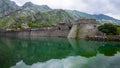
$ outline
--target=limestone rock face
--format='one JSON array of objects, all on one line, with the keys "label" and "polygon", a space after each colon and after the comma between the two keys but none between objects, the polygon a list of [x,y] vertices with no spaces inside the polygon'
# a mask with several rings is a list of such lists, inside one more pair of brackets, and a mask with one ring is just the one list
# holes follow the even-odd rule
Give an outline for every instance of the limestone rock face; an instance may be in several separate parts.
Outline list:
[{"label": "limestone rock face", "polygon": [[37,13],[40,12],[44,12],[52,10],[51,8],[50,8],[46,5],[38,5],[34,4],[31,2],[27,2],[20,8],[24,10],[30,10],[28,11],[32,10]]},{"label": "limestone rock face", "polygon": [[19,6],[16,5],[16,3],[9,0],[0,0],[0,17],[2,17],[11,13],[12,12],[14,12],[19,9]]}]

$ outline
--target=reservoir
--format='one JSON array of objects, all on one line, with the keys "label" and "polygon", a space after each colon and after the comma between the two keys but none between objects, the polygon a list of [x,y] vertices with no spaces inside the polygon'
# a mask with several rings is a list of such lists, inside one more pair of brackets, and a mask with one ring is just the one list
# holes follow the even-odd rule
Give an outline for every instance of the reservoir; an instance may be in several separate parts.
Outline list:
[{"label": "reservoir", "polygon": [[0,37],[0,68],[120,68],[120,42],[113,42],[95,41],[91,41],[79,40],[63,38],[53,37],[30,37],[22,38],[4,37]]}]

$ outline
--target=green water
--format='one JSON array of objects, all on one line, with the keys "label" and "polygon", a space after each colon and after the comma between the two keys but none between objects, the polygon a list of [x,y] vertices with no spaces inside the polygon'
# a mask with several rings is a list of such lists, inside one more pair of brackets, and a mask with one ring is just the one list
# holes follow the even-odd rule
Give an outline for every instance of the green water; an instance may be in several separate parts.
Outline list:
[{"label": "green water", "polygon": [[0,68],[120,68],[120,43],[118,42],[104,42],[90,41],[78,40],[62,38],[55,38],[39,37],[35,38],[31,37],[27,38],[16,38],[0,37]]}]

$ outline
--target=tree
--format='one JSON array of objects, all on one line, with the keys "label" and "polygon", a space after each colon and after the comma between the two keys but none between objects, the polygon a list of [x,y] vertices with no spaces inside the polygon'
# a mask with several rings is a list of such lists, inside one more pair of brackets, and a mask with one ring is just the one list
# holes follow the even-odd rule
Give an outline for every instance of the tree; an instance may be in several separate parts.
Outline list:
[{"label": "tree", "polygon": [[30,27],[39,27],[41,26],[37,23],[29,22],[27,25]]},{"label": "tree", "polygon": [[98,27],[98,30],[102,32],[107,34],[108,35],[116,35],[118,33],[117,28],[114,24],[110,23],[106,23]]}]

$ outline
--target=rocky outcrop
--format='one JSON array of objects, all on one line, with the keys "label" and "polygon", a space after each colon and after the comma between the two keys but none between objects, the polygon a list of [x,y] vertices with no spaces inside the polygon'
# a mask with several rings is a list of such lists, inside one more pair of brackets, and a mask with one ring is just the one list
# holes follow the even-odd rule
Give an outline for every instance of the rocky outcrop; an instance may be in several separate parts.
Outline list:
[{"label": "rocky outcrop", "polygon": [[23,10],[29,10],[30,11],[31,10],[35,12],[36,13],[40,12],[44,12],[52,10],[51,8],[46,5],[36,5],[30,2],[26,2],[21,8]]},{"label": "rocky outcrop", "polygon": [[19,9],[19,5],[18,7],[15,2],[8,0],[0,0],[0,17],[3,17],[11,13],[12,12],[14,12]]}]

